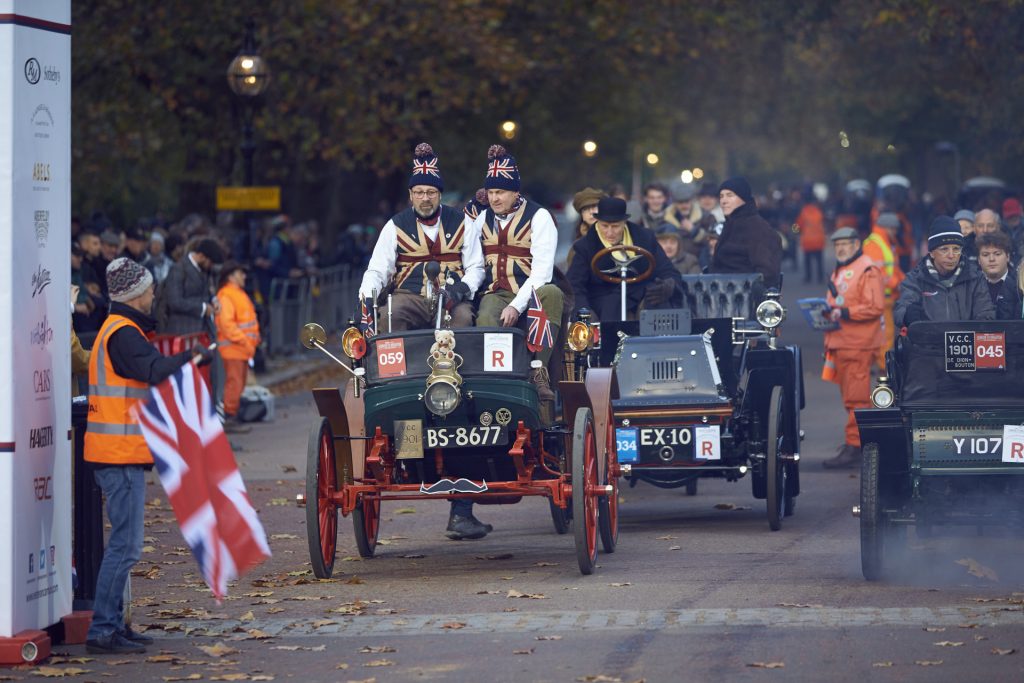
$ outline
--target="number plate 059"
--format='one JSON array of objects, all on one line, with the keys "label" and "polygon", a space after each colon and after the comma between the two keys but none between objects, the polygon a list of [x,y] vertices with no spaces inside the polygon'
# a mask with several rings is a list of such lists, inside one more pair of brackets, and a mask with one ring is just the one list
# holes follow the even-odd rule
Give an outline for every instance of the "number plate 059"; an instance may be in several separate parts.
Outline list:
[{"label": "number plate 059", "polygon": [[423,443],[426,448],[478,447],[483,446],[501,445],[507,443],[507,433],[504,427],[495,425],[487,427],[453,427],[429,428],[425,430]]}]

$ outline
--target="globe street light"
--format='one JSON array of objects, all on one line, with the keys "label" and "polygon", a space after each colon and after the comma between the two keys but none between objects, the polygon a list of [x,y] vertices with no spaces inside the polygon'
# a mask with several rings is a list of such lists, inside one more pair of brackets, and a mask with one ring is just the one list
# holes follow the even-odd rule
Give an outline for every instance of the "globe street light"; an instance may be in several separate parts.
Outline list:
[{"label": "globe street light", "polygon": [[660,160],[659,156],[655,153],[651,152],[646,155],[646,161],[648,165],[654,166],[658,164]]},{"label": "globe street light", "polygon": [[255,26],[253,18],[249,18],[245,23],[245,32],[242,48],[229,65],[227,71],[227,78],[229,86],[234,93],[243,99],[244,104],[243,141],[241,149],[245,163],[245,186],[253,186],[253,166],[252,162],[254,150],[252,119],[253,111],[252,103],[254,98],[260,95],[268,85],[270,76],[269,69],[260,55],[256,46],[254,31]]},{"label": "globe street light", "polygon": [[507,140],[511,140],[515,138],[517,134],[518,126],[516,122],[512,120],[507,120],[501,123],[499,131],[502,136]]},{"label": "globe street light", "polygon": [[[229,65],[227,71],[227,80],[230,88],[244,102],[243,127],[243,139],[240,147],[244,162],[244,183],[246,187],[252,187],[254,183],[253,156],[256,147],[253,132],[253,104],[256,97],[263,93],[269,83],[270,75],[268,66],[258,52],[255,39],[255,22],[251,17],[245,21],[245,32],[242,48]],[[250,252],[254,259],[257,255],[256,224],[247,213],[245,217],[249,230]]]},{"label": "globe street light", "polygon": [[586,140],[583,144],[583,152],[586,157],[593,157],[597,154],[598,148],[597,143],[592,140]]}]

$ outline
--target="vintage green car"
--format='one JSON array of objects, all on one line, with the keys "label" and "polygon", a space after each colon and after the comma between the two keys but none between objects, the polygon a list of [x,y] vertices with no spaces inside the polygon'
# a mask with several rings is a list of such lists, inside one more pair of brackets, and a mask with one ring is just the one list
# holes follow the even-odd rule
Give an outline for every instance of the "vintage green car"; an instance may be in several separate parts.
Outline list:
[{"label": "vintage green car", "polygon": [[[353,376],[344,386],[312,390],[321,417],[314,423],[309,439],[306,484],[307,535],[314,574],[322,579],[332,575],[337,542],[337,514],[352,515],[360,556],[371,558],[376,550],[383,501],[468,498],[478,503],[513,504],[525,496],[548,497],[556,529],[563,534],[573,527],[579,568],[583,574],[593,573],[599,536],[606,552],[613,552],[617,537],[617,480],[609,450],[613,437],[609,405],[615,390],[613,370],[604,369],[557,383],[564,422],[543,414],[535,386],[528,380],[531,358],[523,331],[513,328],[426,329],[365,337],[353,326],[342,335],[341,348]],[[327,335],[319,325],[306,325],[302,338],[307,347],[327,351]]]},{"label": "vintage green car", "polygon": [[887,357],[887,375],[872,392],[874,408],[855,411],[863,446],[860,503],[853,511],[860,521],[862,573],[869,582],[883,578],[899,554],[907,550],[906,530],[913,526],[920,537],[930,535],[934,529],[952,525],[1024,527],[1024,411],[1024,321],[973,321],[969,322],[917,322],[897,338],[894,350]]}]

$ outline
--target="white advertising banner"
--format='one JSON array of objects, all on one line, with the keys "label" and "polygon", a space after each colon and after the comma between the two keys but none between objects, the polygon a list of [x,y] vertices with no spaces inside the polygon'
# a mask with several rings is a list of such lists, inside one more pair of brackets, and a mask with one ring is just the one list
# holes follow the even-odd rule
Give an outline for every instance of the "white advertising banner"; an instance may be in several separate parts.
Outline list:
[{"label": "white advertising banner", "polygon": [[0,0],[0,637],[8,637],[28,629],[40,629],[55,623],[72,610],[70,383],[70,184],[71,48],[69,0]]}]

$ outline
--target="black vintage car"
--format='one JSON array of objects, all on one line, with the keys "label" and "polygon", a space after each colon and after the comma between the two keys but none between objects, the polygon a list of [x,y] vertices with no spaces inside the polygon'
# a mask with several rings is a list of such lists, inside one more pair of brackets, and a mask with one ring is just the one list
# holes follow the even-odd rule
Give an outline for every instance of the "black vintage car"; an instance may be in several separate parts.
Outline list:
[{"label": "black vintage car", "polygon": [[[776,291],[765,292],[760,274],[743,275],[683,275],[684,305],[681,309],[642,311],[636,321],[602,322],[594,327],[588,353],[577,357],[577,365],[615,367],[619,393],[611,403],[617,466],[631,487],[641,482],[664,488],[686,487],[687,494],[696,494],[699,478],[713,477],[736,481],[749,475],[754,498],[766,500],[770,529],[779,530],[783,517],[793,514],[799,489],[800,411],[804,406],[800,347],[779,345],[776,331],[786,314]],[[583,346],[578,333],[570,335],[570,345]]]},{"label": "black vintage car", "polygon": [[853,512],[860,517],[862,572],[871,581],[882,578],[898,553],[907,549],[906,530],[913,526],[921,537],[929,535],[934,529],[952,525],[998,525],[1024,529],[1024,347],[1024,321],[975,321],[971,322],[917,322],[898,338],[887,360],[887,375],[871,394],[875,408],[855,411],[863,446],[860,504]]}]

